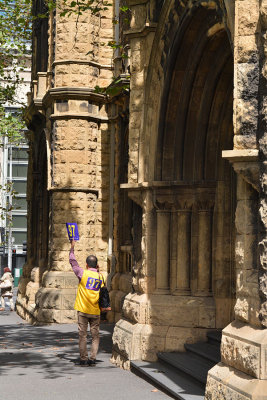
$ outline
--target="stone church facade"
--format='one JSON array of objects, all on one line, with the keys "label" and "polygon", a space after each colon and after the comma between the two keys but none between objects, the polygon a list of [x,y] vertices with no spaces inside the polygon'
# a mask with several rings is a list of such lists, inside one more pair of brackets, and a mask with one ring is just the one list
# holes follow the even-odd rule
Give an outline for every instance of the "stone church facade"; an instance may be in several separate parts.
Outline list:
[{"label": "stone church facade", "polygon": [[[33,323],[72,322],[76,317],[73,307],[77,284],[68,262],[69,245],[65,222],[78,222],[80,237],[76,251],[78,262],[82,265],[88,253],[95,253],[98,257],[101,271],[107,276],[112,304],[109,320],[116,323],[113,338],[113,362],[128,369],[130,360],[155,361],[159,351],[183,351],[184,344],[205,340],[207,332],[213,329],[223,329],[221,348],[221,362],[209,372],[206,389],[206,399],[263,399],[267,388],[267,208],[266,200],[267,130],[266,116],[267,82],[266,58],[267,2],[255,0],[127,0],[130,11],[123,11],[119,0],[113,0],[113,6],[97,15],[86,11],[77,19],[75,15],[60,17],[56,10],[48,19],[34,21],[32,86],[26,118],[29,129],[30,156],[28,182],[28,257],[19,286],[17,309],[19,315]],[[34,5],[36,14],[45,11],[42,0],[35,0]],[[111,40],[121,44],[115,51],[107,45]],[[95,90],[97,86],[110,88],[106,93]]]}]

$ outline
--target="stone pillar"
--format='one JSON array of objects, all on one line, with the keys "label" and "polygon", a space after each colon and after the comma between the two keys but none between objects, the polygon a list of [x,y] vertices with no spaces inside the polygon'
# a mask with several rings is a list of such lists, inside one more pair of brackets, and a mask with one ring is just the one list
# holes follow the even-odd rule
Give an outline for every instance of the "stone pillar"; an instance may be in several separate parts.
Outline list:
[{"label": "stone pillar", "polygon": [[190,275],[191,253],[191,210],[186,209],[182,209],[177,211],[177,267],[176,282],[176,286],[179,292],[186,294],[190,293]]},{"label": "stone pillar", "polygon": [[[38,259],[38,242],[30,244],[32,257],[45,271],[42,278],[38,282],[38,293],[34,293],[31,282],[27,283],[26,294],[28,289],[32,294],[30,302],[25,303],[24,294],[17,299],[17,310],[24,318],[43,323],[60,322],[72,322],[76,317],[76,313],[73,309],[78,282],[69,264],[69,244],[65,226],[66,222],[78,222],[80,240],[75,247],[76,259],[83,268],[87,254],[97,254],[101,272],[107,273],[108,220],[110,137],[109,117],[104,95],[98,94],[94,91],[95,86],[106,87],[111,83],[113,75],[111,62],[114,51],[107,46],[103,47],[101,43],[113,40],[113,7],[107,7],[101,13],[101,17],[85,10],[77,21],[76,14],[62,16],[58,10],[51,14],[49,34],[49,65],[47,71],[36,71],[38,91],[34,90],[32,102],[29,107],[26,120],[33,133],[32,147],[35,166],[40,166],[40,151],[46,147],[50,149],[45,161],[48,173],[47,179],[39,184],[49,191],[50,201],[46,226],[49,224],[49,245],[42,256],[46,263]],[[36,218],[31,218],[34,236],[38,222]],[[42,232],[39,244],[47,237],[47,232]],[[37,203],[36,215],[42,211]],[[33,268],[29,260],[25,269]],[[45,72],[50,79],[45,84]],[[34,180],[30,173],[27,179]]]},{"label": "stone pillar", "polygon": [[156,280],[156,288],[160,290],[167,291],[169,290],[169,278],[170,270],[169,272],[170,258],[170,212],[165,210],[157,210],[157,257]]},{"label": "stone pillar", "polygon": [[197,294],[202,295],[208,295],[211,291],[211,287],[212,249],[212,213],[210,208],[203,206],[206,208],[200,208],[198,211],[198,267],[197,290]]},{"label": "stone pillar", "polygon": [[266,357],[267,342],[266,337],[266,332],[259,317],[261,308],[259,264],[259,240],[261,233],[259,221],[259,194],[256,189],[259,188],[259,173],[258,150],[235,150],[223,152],[223,156],[232,162],[237,175],[237,202],[235,223],[236,227],[235,262],[236,268],[236,291],[235,320],[223,330],[221,346],[221,362],[211,369],[208,374],[205,399],[209,400],[241,398],[245,400],[249,399],[256,400],[265,399],[267,390]]}]

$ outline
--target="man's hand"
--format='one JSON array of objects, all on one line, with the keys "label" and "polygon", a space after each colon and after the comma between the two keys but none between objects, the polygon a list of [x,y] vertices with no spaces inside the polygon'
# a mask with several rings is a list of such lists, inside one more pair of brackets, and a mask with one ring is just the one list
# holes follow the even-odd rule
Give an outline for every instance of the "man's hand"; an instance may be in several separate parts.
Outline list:
[{"label": "man's hand", "polygon": [[74,249],[75,244],[75,240],[73,238],[71,241],[71,249]]}]

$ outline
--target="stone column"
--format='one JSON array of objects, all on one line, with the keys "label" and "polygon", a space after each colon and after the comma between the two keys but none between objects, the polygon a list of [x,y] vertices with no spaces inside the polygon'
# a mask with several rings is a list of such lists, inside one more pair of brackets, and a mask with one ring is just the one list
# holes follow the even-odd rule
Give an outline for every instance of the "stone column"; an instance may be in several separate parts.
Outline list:
[{"label": "stone column", "polygon": [[211,285],[212,251],[212,221],[211,219],[212,215],[211,208],[207,205],[203,205],[198,211],[198,272],[197,287],[197,291],[199,295],[206,295],[210,294],[211,290]]},{"label": "stone column", "polygon": [[191,253],[191,210],[186,209],[182,209],[177,211],[177,265],[176,286],[179,292],[186,294],[189,294],[190,290],[190,275]]},{"label": "stone column", "polygon": [[166,210],[157,210],[157,257],[156,280],[156,288],[160,290],[167,291],[169,290],[169,273],[170,273],[169,269],[170,247],[170,237],[169,239],[170,231],[170,212]]},{"label": "stone column", "polygon": [[[49,179],[42,181],[41,186],[46,186],[50,194],[49,217],[49,245],[42,256],[45,261],[45,266],[39,256],[40,266],[45,270],[39,290],[35,296],[29,282],[27,289],[32,295],[27,305],[22,298],[18,312],[26,318],[42,323],[61,322],[72,322],[76,317],[76,313],[73,309],[77,287],[77,279],[68,263],[69,245],[66,233],[65,222],[78,222],[80,239],[75,248],[76,259],[84,267],[87,254],[97,254],[101,272],[106,273],[107,269],[109,178],[110,138],[110,127],[104,95],[95,93],[94,86],[107,87],[112,81],[112,49],[102,46],[102,42],[113,39],[113,9],[111,7],[101,13],[101,18],[86,10],[77,22],[75,15],[61,16],[57,9],[51,18],[49,56],[51,71],[46,72],[52,76],[53,87],[46,87],[44,71],[36,71],[38,92],[34,91],[26,119],[28,124],[34,132],[31,146],[34,150],[36,166],[40,165],[40,152],[48,143],[39,139],[45,137],[49,144],[51,151],[46,160]],[[38,262],[37,242],[30,245],[32,258]],[[38,222],[37,217],[32,219],[33,233],[38,241],[36,227]],[[39,203],[37,204],[36,215],[41,212]],[[42,232],[42,241],[46,239],[47,233]],[[30,173],[27,179],[34,180]]]},{"label": "stone column", "polygon": [[264,399],[267,388],[266,353],[266,332],[263,328],[264,323],[260,319],[261,304],[260,287],[261,282],[258,253],[260,249],[258,243],[261,232],[259,221],[259,194],[257,190],[259,186],[259,172],[258,151],[253,149],[223,151],[223,157],[228,159],[233,165],[234,169],[237,173],[237,202],[235,223],[236,227],[235,261],[236,271],[236,291],[235,320],[223,329],[221,347],[221,362],[209,371],[206,389],[206,400],[241,398],[255,400]]}]

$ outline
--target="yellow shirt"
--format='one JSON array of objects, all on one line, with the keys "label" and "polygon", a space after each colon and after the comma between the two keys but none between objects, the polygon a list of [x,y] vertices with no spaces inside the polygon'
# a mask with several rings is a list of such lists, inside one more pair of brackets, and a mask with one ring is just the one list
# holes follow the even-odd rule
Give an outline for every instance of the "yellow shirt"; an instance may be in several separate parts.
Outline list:
[{"label": "yellow shirt", "polygon": [[104,286],[103,277],[98,272],[85,269],[83,273],[82,278],[78,287],[78,291],[75,302],[74,309],[83,313],[94,315],[100,315],[100,310],[98,302],[99,300],[99,293],[100,287]]}]

